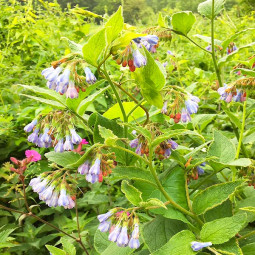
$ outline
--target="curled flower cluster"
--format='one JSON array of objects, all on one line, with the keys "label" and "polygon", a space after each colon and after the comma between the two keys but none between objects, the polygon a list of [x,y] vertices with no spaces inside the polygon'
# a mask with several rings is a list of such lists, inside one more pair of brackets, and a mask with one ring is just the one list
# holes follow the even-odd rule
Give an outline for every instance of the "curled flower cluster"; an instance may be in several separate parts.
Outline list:
[{"label": "curled flower cluster", "polygon": [[224,86],[219,88],[217,91],[221,97],[219,98],[222,100],[227,101],[225,102],[230,103],[232,100],[236,102],[242,102],[246,101],[246,92],[243,90],[242,89],[238,90],[235,86],[231,85],[224,84]]},{"label": "curled flower cluster", "polygon": [[202,249],[213,245],[212,244],[211,242],[200,242],[194,241],[192,242],[191,243],[191,249],[192,247],[193,251],[197,251],[202,250]]},{"label": "curled flower cluster", "polygon": [[204,174],[204,169],[201,167],[203,167],[207,164],[204,162],[203,163],[196,167],[191,170],[193,171],[189,172],[189,173],[187,177],[188,177],[188,182],[190,179],[197,180],[199,177],[200,176]]},{"label": "curled flower cluster", "polygon": [[56,177],[54,181],[53,179],[55,177],[58,176],[57,172],[53,178],[51,177],[51,176],[46,177],[44,173],[38,177],[32,179],[29,184],[32,187],[33,191],[39,194],[39,199],[45,202],[49,207],[53,207],[62,206],[66,209],[72,209],[75,205],[75,203],[73,199],[70,194],[68,194],[66,189],[66,185],[67,184],[63,183],[59,185],[56,179]]},{"label": "curled flower cluster", "polygon": [[[79,95],[79,88],[82,84],[78,81],[76,86],[75,83],[75,79],[79,81],[82,80],[79,78],[81,77],[76,74],[72,74],[71,72],[71,68],[70,64],[69,66],[67,65],[64,69],[64,64],[62,64],[66,59],[63,61],[57,61],[56,60],[57,64],[43,70],[41,74],[44,76],[47,81],[47,84],[48,88],[60,93],[61,94],[66,94],[67,99],[68,98],[77,98]],[[83,66],[87,84],[91,84],[95,83],[97,79],[88,66]],[[84,89],[84,86],[80,88]]]},{"label": "curled flower cluster", "polygon": [[32,132],[28,137],[28,141],[35,144],[39,147],[49,148],[50,147],[54,147],[55,152],[69,151],[74,149],[74,145],[82,143],[82,138],[77,134],[75,130],[74,125],[72,125],[73,117],[69,113],[60,111],[54,111],[45,116],[40,116],[32,121],[32,122],[25,126],[24,131],[27,132]]},{"label": "curled flower cluster", "polygon": [[168,100],[165,101],[162,108],[161,113],[162,113],[169,116],[170,118],[174,119],[174,122],[177,123],[181,120],[184,123],[191,121],[191,114],[197,113],[198,109],[198,104],[201,100],[199,98],[191,94],[187,94],[185,102],[179,95],[177,96],[172,104],[169,104]]},{"label": "curled flower cluster", "polygon": [[104,214],[98,215],[98,219],[100,223],[99,227],[98,228],[101,232],[105,232],[109,231],[109,234],[108,239],[113,242],[114,242],[120,247],[124,247],[128,246],[133,249],[136,249],[140,247],[139,236],[139,222],[138,217],[134,217],[129,212],[119,211],[118,213],[116,209],[113,209],[108,212]]},{"label": "curled flower cluster", "polygon": [[234,42],[231,42],[228,47],[227,46],[226,52],[228,55],[237,50],[237,48]]},{"label": "curled flower cluster", "polygon": [[146,65],[147,64],[147,60],[145,56],[140,52],[139,48],[142,48],[143,45],[147,50],[151,52],[155,52],[156,50],[156,46],[158,43],[158,37],[154,35],[147,35],[147,36],[135,38],[124,50],[123,52],[119,53],[118,53],[113,57],[116,61],[116,63],[120,65],[121,63],[123,67],[124,67],[128,66],[131,72],[134,72],[136,68],[139,68]]},{"label": "curled flower cluster", "polygon": [[[171,155],[172,150],[173,150],[177,149],[178,145],[176,142],[170,139],[167,140],[162,142],[156,147],[155,152],[157,155],[160,160],[167,158]],[[136,151],[135,151],[138,155],[142,155],[146,154],[148,157],[149,151],[149,150],[147,142],[143,136],[139,135],[138,137],[130,141],[130,144],[129,144],[131,148],[136,148]]]},{"label": "curled flower cluster", "polygon": [[111,154],[107,154],[97,155],[95,161],[87,160],[81,165],[78,168],[78,172],[83,175],[86,175],[86,180],[92,184],[96,182],[102,182],[104,176],[111,174],[113,168],[115,167],[114,162],[115,158],[115,154],[113,153],[109,153]]}]

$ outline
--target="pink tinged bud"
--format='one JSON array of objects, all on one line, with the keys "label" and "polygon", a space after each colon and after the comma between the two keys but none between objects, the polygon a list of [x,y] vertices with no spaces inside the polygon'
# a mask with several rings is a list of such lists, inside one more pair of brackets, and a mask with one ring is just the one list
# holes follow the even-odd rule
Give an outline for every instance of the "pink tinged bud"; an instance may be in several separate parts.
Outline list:
[{"label": "pink tinged bud", "polygon": [[165,101],[161,110],[162,115],[163,114],[167,114],[167,106],[168,102],[166,101]]},{"label": "pink tinged bud", "polygon": [[71,140],[72,138],[72,143],[75,144],[79,144],[82,140],[82,138],[78,135],[74,129],[71,129],[70,131],[72,136]]},{"label": "pink tinged bud", "polygon": [[26,149],[25,154],[27,158],[31,158],[32,163],[33,162],[36,162],[40,160],[41,160],[41,156],[37,151],[33,150],[27,150]]},{"label": "pink tinged bud", "polygon": [[19,161],[14,157],[10,157],[10,159],[14,164],[18,165],[19,163]]},{"label": "pink tinged bud", "polygon": [[108,213],[98,215],[97,217],[100,223],[104,222],[105,221],[110,217],[112,216],[113,212],[114,211],[109,210],[111,211],[106,212]]},{"label": "pink tinged bud", "polygon": [[232,96],[233,98],[232,93],[231,93],[229,94],[228,95],[225,100],[228,104],[229,103],[232,101]]},{"label": "pink tinged bud", "polygon": [[68,134],[66,137],[66,140],[64,144],[64,150],[68,151],[73,150],[73,145],[71,141],[71,138]]},{"label": "pink tinged bud", "polygon": [[90,162],[88,159],[86,162],[85,160],[85,164],[84,162],[80,167],[79,165],[78,172],[83,175],[85,174],[88,174],[90,166]]},{"label": "pink tinged bud", "polygon": [[24,131],[27,132],[31,132],[37,123],[37,119],[34,120],[30,123],[24,127]]},{"label": "pink tinged bud", "polygon": [[210,242],[200,242],[195,241],[191,242],[191,247],[193,250],[194,251],[198,251],[206,247],[208,247],[212,245],[212,243]]},{"label": "pink tinged bud", "polygon": [[58,205],[61,206],[67,206],[69,203],[68,197],[66,193],[66,190],[62,188],[60,192],[60,195],[58,201]]},{"label": "pink tinged bud", "polygon": [[121,231],[117,239],[117,245],[120,247],[126,247],[128,245],[129,241],[127,231],[127,227],[125,226],[123,227],[122,227]]},{"label": "pink tinged bud", "polygon": [[119,224],[117,225],[116,226],[113,231],[109,234],[108,239],[109,241],[116,242],[121,231],[121,228]]},{"label": "pink tinged bud", "polygon": [[54,151],[57,152],[62,153],[64,151],[64,147],[63,138],[61,138],[58,142],[54,148]]},{"label": "pink tinged bud", "polygon": [[79,94],[76,89],[73,81],[70,81],[68,88],[66,92],[66,97],[69,98],[73,99],[74,98],[78,98]]},{"label": "pink tinged bud", "polygon": [[107,221],[105,221],[101,222],[99,226],[98,225],[98,229],[102,232],[106,232],[109,231],[109,230],[111,226],[111,221],[109,220]]}]

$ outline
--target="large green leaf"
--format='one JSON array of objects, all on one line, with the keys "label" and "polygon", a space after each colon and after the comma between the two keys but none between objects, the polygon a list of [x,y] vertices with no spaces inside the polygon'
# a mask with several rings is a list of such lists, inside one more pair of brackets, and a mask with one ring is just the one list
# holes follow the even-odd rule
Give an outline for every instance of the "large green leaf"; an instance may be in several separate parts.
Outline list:
[{"label": "large green leaf", "polygon": [[94,245],[97,252],[101,255],[114,255],[112,254],[121,255],[128,255],[132,253],[133,251],[134,250],[128,247],[119,247],[114,243],[109,241],[108,238],[109,233],[103,233],[98,230],[97,230],[94,236]]},{"label": "large green leaf", "polygon": [[206,0],[208,1],[203,2],[198,5],[198,12],[202,15],[203,15],[210,19],[214,19],[223,9],[225,1],[226,0],[214,0],[214,13],[212,13],[212,6],[213,8],[212,0]]},{"label": "large green leaf", "polygon": [[210,146],[208,152],[208,156],[214,156],[218,158],[217,161],[217,162],[226,163],[232,162],[235,158],[236,150],[234,144],[225,136],[220,132],[215,130],[214,133],[214,140],[212,144]]},{"label": "large green leaf", "polygon": [[52,255],[66,255],[68,254],[64,251],[56,247],[50,245],[46,245],[46,247]]},{"label": "large green leaf", "polygon": [[174,235],[165,245],[155,252],[152,253],[152,255],[194,255],[198,253],[196,252],[194,252],[191,247],[191,242],[196,240],[195,236],[191,231],[187,230],[184,230]]},{"label": "large green leaf", "polygon": [[243,255],[243,254],[239,246],[237,239],[233,238],[228,241],[228,242],[218,245],[214,245],[214,248],[219,252],[223,254],[236,255]]},{"label": "large green leaf", "polygon": [[124,20],[122,14],[122,7],[120,6],[116,13],[113,14],[109,19],[105,25],[106,30],[106,34],[108,43],[109,44],[116,39],[122,30],[124,25]]},{"label": "large green leaf", "polygon": [[196,214],[201,214],[221,204],[229,198],[229,196],[235,192],[236,188],[242,184],[242,181],[236,181],[232,182],[213,185],[197,194],[194,198],[193,203],[193,209]]},{"label": "large green leaf", "polygon": [[53,151],[46,153],[45,156],[48,160],[57,164],[61,166],[66,167],[67,165],[71,165],[78,161],[81,157],[80,154],[71,151],[67,151],[62,153],[57,153]]},{"label": "large green leaf", "polygon": [[87,43],[83,46],[82,50],[84,59],[90,64],[97,67],[97,62],[104,49],[106,45],[106,42],[105,29],[102,29],[99,31],[90,38]]},{"label": "large green leaf", "polygon": [[237,54],[238,54],[244,49],[252,47],[255,45],[255,42],[253,42],[247,45],[243,45],[245,46],[240,47],[235,51],[234,51],[230,54],[224,56],[220,58],[218,62],[218,66],[220,67],[225,64],[225,63],[229,61]]},{"label": "large green leaf", "polygon": [[153,252],[157,250],[167,243],[169,239],[177,233],[185,229],[186,228],[186,224],[176,220],[167,219],[161,216],[157,216],[154,220],[145,224],[142,232],[143,238],[148,247],[151,252]]},{"label": "large green leaf", "polygon": [[[106,111],[103,115],[105,117],[109,119],[111,119],[120,118],[122,121],[123,119],[123,115],[121,111],[120,107],[118,103],[116,103]],[[129,120],[130,121],[132,121],[141,117],[144,116],[144,110],[139,107],[130,115]],[[131,110],[137,105],[135,102],[123,102],[123,106],[127,115],[128,115]]]},{"label": "large green leaf", "polygon": [[191,11],[181,11],[183,12],[178,12],[173,14],[171,21],[172,26],[174,31],[179,34],[186,35],[188,34],[196,20],[195,16],[194,15]]},{"label": "large green leaf", "polygon": [[255,243],[251,243],[249,244],[248,244],[242,247],[243,255],[254,255],[255,247]]},{"label": "large green leaf", "polygon": [[236,235],[243,227],[246,221],[247,217],[245,213],[241,214],[240,214],[229,217],[218,219],[204,224],[200,233],[200,237],[203,242],[211,242],[214,244],[221,244],[226,242]]},{"label": "large green leaf", "polygon": [[78,107],[77,109],[77,113],[80,115],[83,115],[87,107],[95,100],[100,96],[108,89],[110,88],[110,86],[106,86],[108,87],[105,87],[99,90],[93,94],[89,96],[82,101],[81,102]]},{"label": "large green leaf", "polygon": [[121,189],[123,193],[124,193],[126,197],[133,205],[138,206],[141,201],[142,203],[142,196],[141,198],[142,193],[136,188],[133,185],[129,184],[125,179],[123,182],[122,180]]},{"label": "large green leaf", "polygon": [[149,52],[144,48],[146,55],[147,60],[147,64],[145,66],[141,68],[137,68],[135,72],[134,71],[135,79],[136,81],[139,86],[144,97],[149,103],[156,106],[160,109],[163,105],[163,101],[162,97],[160,93],[161,89],[164,87],[166,80],[165,82],[165,77],[161,69]]}]

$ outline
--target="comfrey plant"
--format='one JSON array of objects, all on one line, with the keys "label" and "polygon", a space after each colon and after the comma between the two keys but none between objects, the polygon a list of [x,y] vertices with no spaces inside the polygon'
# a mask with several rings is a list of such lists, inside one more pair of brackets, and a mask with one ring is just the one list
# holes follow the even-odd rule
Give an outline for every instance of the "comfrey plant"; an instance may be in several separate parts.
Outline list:
[{"label": "comfrey plant", "polygon": [[[254,62],[252,57],[247,63],[248,68],[236,67],[244,76],[237,80],[235,75],[224,83],[222,74],[223,68],[245,45],[237,49],[230,43],[235,37],[228,38],[219,45],[223,49],[215,52],[214,22],[223,8],[224,1],[216,0],[207,0],[199,5],[198,12],[211,21],[211,37],[199,36],[205,39],[206,44],[210,38],[210,49],[194,41],[188,34],[196,20],[193,12],[179,12],[172,15],[170,27],[164,17],[160,16],[158,27],[149,28],[143,33],[136,33],[124,23],[121,7],[104,23],[104,27],[94,34],[82,45],[69,41],[72,52],[58,60],[41,72],[47,81],[47,88],[21,85],[26,89],[36,92],[38,96],[32,96],[36,100],[50,105],[55,110],[39,113],[24,129],[28,134],[29,145],[38,147],[43,157],[50,162],[49,166],[42,165],[42,172],[35,170],[36,161],[41,158],[36,152],[26,153],[27,158],[21,161],[11,158],[16,167],[11,166],[11,170],[18,175],[23,185],[23,197],[27,212],[12,207],[0,206],[1,208],[33,218],[46,224],[77,243],[76,249],[82,249],[83,254],[134,254],[154,254],[187,255],[198,254],[202,250],[207,254],[242,254],[238,251],[249,249],[246,238],[255,234],[249,222],[254,221],[253,208],[249,202],[254,195],[254,165],[249,158],[254,147],[244,145],[244,140],[247,117],[252,114],[250,97],[254,86]],[[179,58],[168,41],[174,36],[181,36],[187,39],[204,53],[211,57],[214,68],[212,75],[221,98],[217,101],[218,94],[208,88],[208,80],[202,87],[205,91],[197,89],[195,83],[182,79]],[[59,212],[68,211],[76,221],[77,229],[66,227],[58,227],[37,216],[30,203],[35,203],[37,195],[42,202],[36,206],[48,206]],[[234,131],[227,135],[210,127],[203,133],[208,124],[215,120],[217,114],[210,114],[205,110],[216,111],[216,107],[205,104],[212,92],[218,104],[218,112],[222,109],[226,112],[217,119],[217,126],[225,126],[228,120],[232,126]],[[230,111],[232,106],[236,112],[242,110],[242,123],[239,117]],[[87,213],[79,208],[79,203],[88,205]],[[35,200],[30,199],[25,193],[36,193]],[[60,248],[46,246],[52,254]],[[168,48],[168,53],[161,48],[161,40]],[[104,205],[96,206],[103,194]],[[163,66],[169,58],[174,61]],[[224,102],[237,102],[227,106]],[[98,228],[89,229],[90,224]],[[29,186],[26,190],[26,182]]]}]

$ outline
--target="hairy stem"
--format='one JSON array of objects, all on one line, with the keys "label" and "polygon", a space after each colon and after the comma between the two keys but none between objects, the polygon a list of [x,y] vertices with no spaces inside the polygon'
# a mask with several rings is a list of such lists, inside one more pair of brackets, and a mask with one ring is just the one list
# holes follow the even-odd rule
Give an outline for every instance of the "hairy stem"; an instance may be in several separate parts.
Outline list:
[{"label": "hairy stem", "polygon": [[245,239],[253,235],[255,235],[255,231],[252,231],[238,238],[238,241]]}]

